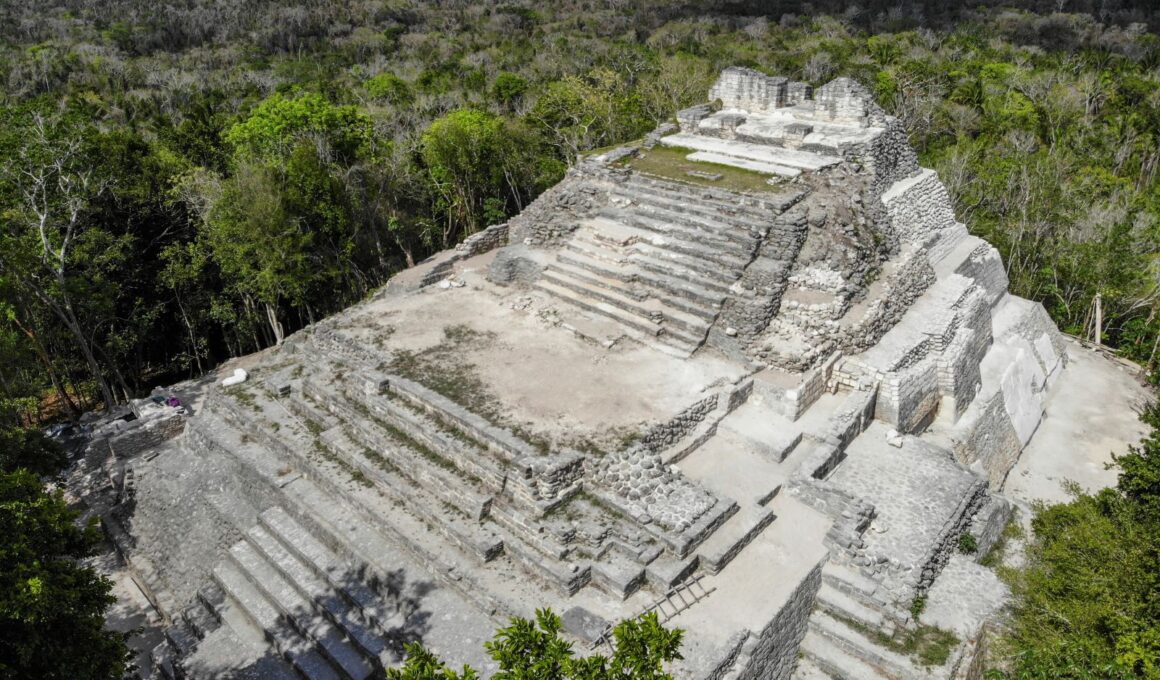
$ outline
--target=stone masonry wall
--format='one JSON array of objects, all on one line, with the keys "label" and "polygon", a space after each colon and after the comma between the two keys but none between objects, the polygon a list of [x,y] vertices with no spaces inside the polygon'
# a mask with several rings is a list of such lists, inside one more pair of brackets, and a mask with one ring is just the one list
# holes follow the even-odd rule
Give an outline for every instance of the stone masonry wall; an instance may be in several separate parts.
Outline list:
[{"label": "stone masonry wall", "polygon": [[965,413],[952,435],[953,450],[958,461],[963,464],[973,466],[977,463],[981,466],[993,488],[999,488],[1017,459],[1022,448],[1022,444],[1007,411],[1002,390],[996,390],[987,395],[979,395]]},{"label": "stone masonry wall", "polygon": [[989,304],[994,305],[1007,294],[1009,281],[1002,260],[996,248],[984,242],[979,245],[957,269],[956,273],[973,279],[986,290]]},{"label": "stone masonry wall", "polygon": [[669,421],[655,426],[645,433],[640,443],[650,451],[659,452],[676,443],[692,431],[717,407],[719,398],[718,394],[712,394],[686,408]]},{"label": "stone masonry wall", "polygon": [[788,95],[788,78],[769,76],[754,70],[738,67],[731,67],[724,70],[709,92],[710,101],[720,100],[725,109],[740,109],[753,112],[762,112],[786,106]]},{"label": "stone masonry wall", "polygon": [[902,255],[902,263],[885,279],[881,294],[869,302],[860,318],[853,324],[842,329],[838,339],[840,348],[845,354],[855,354],[874,346],[890,329],[894,327],[911,306],[937,279],[923,249],[916,249]]},{"label": "stone masonry wall", "polygon": [[580,220],[596,211],[606,199],[605,195],[587,182],[594,173],[603,175],[604,168],[592,161],[582,161],[570,170],[564,179],[546,191],[509,221],[509,243],[525,243],[533,245],[541,245],[558,243],[569,235],[578,227]]},{"label": "stone masonry wall", "polygon": [[462,242],[455,246],[455,250],[465,258],[469,258],[492,250],[507,244],[508,238],[509,226],[507,222],[493,225],[468,237]]},{"label": "stone masonry wall", "polygon": [[892,227],[902,242],[922,243],[930,236],[945,229],[952,228],[956,223],[949,195],[934,170],[924,169],[915,177],[902,180],[883,195],[882,200],[887,207]]},{"label": "stone masonry wall", "polygon": [[175,437],[185,429],[186,418],[175,411],[160,416],[137,421],[127,429],[110,438],[108,444],[112,453],[119,458],[128,459],[159,446],[164,442]]},{"label": "stone masonry wall", "polygon": [[875,417],[879,420],[890,424],[903,433],[921,430],[931,421],[939,403],[939,383],[937,365],[934,357],[928,356],[908,368],[888,375],[880,386]]},{"label": "stone masonry wall", "polygon": [[[710,340],[712,344],[746,346],[756,340],[780,307],[782,295],[786,287],[790,268],[805,240],[807,228],[806,210],[794,207],[777,217],[760,247],[756,258],[744,271],[740,280],[725,300]],[[726,333],[728,329],[733,329],[733,334],[721,339],[716,335]]]},{"label": "stone masonry wall", "polygon": [[798,586],[771,622],[756,636],[751,636],[744,647],[736,667],[741,667],[741,671],[735,676],[739,680],[782,680],[790,677],[796,665],[798,648],[807,631],[808,623],[822,580],[822,563],[819,563]]}]

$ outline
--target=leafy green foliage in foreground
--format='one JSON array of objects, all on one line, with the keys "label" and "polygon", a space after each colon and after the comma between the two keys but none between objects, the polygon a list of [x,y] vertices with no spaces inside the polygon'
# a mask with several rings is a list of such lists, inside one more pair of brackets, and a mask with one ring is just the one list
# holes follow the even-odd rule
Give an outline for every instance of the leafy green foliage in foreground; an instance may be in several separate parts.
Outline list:
[{"label": "leafy green foliage in foreground", "polygon": [[[682,658],[679,651],[684,631],[668,631],[660,625],[654,612],[621,623],[614,629],[615,651],[611,657],[595,654],[584,657],[575,656],[570,644],[560,637],[561,619],[549,610],[537,610],[535,621],[515,617],[508,627],[499,630],[493,640],[485,643],[486,649],[499,666],[499,671],[492,677],[497,680],[671,680],[671,676],[663,670],[664,663]],[[388,669],[387,675],[390,680],[474,680],[480,676],[473,668],[465,667],[459,672],[454,671],[421,646],[415,644],[407,646],[408,658],[402,669]]]},{"label": "leafy green foliage in foreground", "polygon": [[1160,407],[1152,405],[1142,417],[1154,430],[1141,446],[1116,460],[1121,469],[1117,487],[1089,495],[1073,487],[1074,500],[1066,504],[1037,507],[1032,524],[1035,533],[1028,547],[1028,566],[1010,574],[1016,599],[1011,631],[1006,641],[1011,653],[1009,674],[995,676],[1034,679],[1077,678],[1160,678],[1160,429]]},{"label": "leafy green foliage in foreground", "polygon": [[0,677],[46,680],[107,680],[124,676],[129,658],[123,635],[104,630],[104,612],[113,602],[110,582],[76,561],[90,554],[98,533],[94,524],[82,530],[76,526],[76,514],[67,509],[60,494],[47,494],[38,478],[25,470],[0,473],[0,658]]}]

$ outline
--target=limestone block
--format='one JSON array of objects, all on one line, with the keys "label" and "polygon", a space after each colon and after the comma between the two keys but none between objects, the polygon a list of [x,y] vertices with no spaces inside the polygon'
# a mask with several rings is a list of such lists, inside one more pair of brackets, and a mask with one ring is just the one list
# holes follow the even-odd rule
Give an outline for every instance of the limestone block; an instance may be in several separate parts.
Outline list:
[{"label": "limestone block", "polygon": [[816,113],[831,120],[866,124],[866,118],[873,99],[871,94],[862,86],[852,79],[843,77],[834,80],[821,87],[815,94],[816,108]]},{"label": "limestone block", "polygon": [[1007,360],[1007,365],[1002,375],[1000,383],[1006,409],[1022,445],[1026,445],[1037,428],[1042,417],[1044,407],[1043,394],[1046,378],[1035,357],[1030,345],[1026,340],[1019,338],[1006,341],[1006,346],[1000,355]]},{"label": "limestone block", "polygon": [[[710,88],[709,97],[711,101],[721,100],[723,108],[762,112],[786,106],[788,93],[788,79],[781,77],[772,77],[750,69],[735,67],[731,67],[724,70],[716,83]],[[796,93],[799,97],[802,93],[801,88],[797,88]]]}]

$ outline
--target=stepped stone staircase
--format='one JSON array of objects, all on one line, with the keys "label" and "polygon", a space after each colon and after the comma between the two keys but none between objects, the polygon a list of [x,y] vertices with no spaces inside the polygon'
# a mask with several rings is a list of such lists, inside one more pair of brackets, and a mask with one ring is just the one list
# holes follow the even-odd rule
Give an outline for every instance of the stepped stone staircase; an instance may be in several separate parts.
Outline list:
[{"label": "stepped stone staircase", "polygon": [[607,184],[610,207],[581,222],[536,286],[541,290],[569,304],[618,322],[627,335],[686,357],[702,345],[731,287],[752,261],[774,218],[788,206],[789,199],[761,200],[715,189],[695,202],[689,201],[689,193],[699,191],[696,186],[635,173]]},{"label": "stepped stone staircase", "polygon": [[[391,568],[400,553],[429,563],[437,573],[442,561],[511,562],[539,582],[567,596],[589,585],[622,600],[645,588],[651,601],[703,573],[716,574],[775,519],[768,507],[740,507],[725,497],[688,531],[673,535],[655,522],[639,525],[626,511],[610,512],[620,501],[597,486],[575,497],[563,481],[557,502],[538,501],[506,465],[529,445],[519,440],[504,441],[435,394],[393,375],[388,379],[321,343],[309,342],[312,372],[289,380],[279,375],[240,391],[218,389],[171,454],[191,459],[219,454],[258,477],[246,483],[256,488],[237,504],[208,493],[203,498],[233,538],[204,552],[220,554],[187,611],[173,617],[169,639],[154,652],[158,668],[173,670],[173,659],[221,659],[247,640],[267,643],[277,655],[263,662],[290,677],[364,679],[400,660],[409,624],[407,606],[390,587]],[[452,567],[449,585],[481,611],[514,612],[504,602],[485,595]],[[391,382],[386,392],[366,387]],[[537,453],[537,466],[552,459]]]},{"label": "stepped stone staircase", "polygon": [[882,587],[877,581],[863,575],[853,567],[830,562],[822,570],[823,581],[800,648],[801,656],[793,677],[798,680],[811,680],[815,678],[917,680],[929,676],[908,657],[885,648],[875,636],[890,636],[906,624],[905,617],[887,603],[887,599],[879,594]]}]

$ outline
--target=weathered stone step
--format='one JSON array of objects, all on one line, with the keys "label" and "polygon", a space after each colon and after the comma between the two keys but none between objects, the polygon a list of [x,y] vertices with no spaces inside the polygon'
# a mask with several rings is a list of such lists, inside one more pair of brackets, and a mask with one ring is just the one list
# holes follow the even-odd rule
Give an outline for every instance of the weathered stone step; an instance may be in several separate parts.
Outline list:
[{"label": "weathered stone step", "polygon": [[741,273],[733,271],[733,264],[726,265],[703,256],[702,246],[691,247],[686,245],[679,246],[681,250],[653,245],[650,240],[637,240],[613,253],[608,244],[598,240],[592,230],[584,228],[577,231],[572,239],[565,244],[565,250],[587,257],[604,270],[614,272],[619,268],[633,264],[638,254],[648,252],[662,259],[684,263],[686,267],[675,271],[672,275],[680,279],[698,280],[708,279],[704,284],[725,293],[730,285]]},{"label": "weathered stone step", "polygon": [[[566,259],[558,257],[555,261],[549,263],[546,270],[572,279],[582,281],[591,286],[613,291],[637,301],[643,301],[648,297],[648,293],[639,289],[630,273],[626,271],[622,277],[614,277],[601,274],[579,265],[573,263],[576,258]],[[578,258],[586,257],[577,254]]]},{"label": "weathered stone step", "polygon": [[627,282],[634,282],[651,290],[662,293],[667,292],[670,298],[683,298],[703,309],[712,309],[714,316],[718,306],[728,293],[729,282],[719,280],[722,274],[719,266],[700,264],[708,271],[700,271],[689,266],[698,266],[695,261],[683,262],[678,258],[690,258],[657,249],[655,257],[660,260],[647,267],[654,256],[641,250],[642,246],[635,246],[628,256],[612,262],[593,253],[587,243],[577,238],[567,243],[557,256],[557,261],[574,269],[582,269],[604,278],[618,278]]},{"label": "weathered stone step", "polygon": [[[387,649],[387,644],[380,633],[373,631],[371,624],[363,620],[356,607],[342,595],[342,591],[332,587],[312,568],[292,554],[276,537],[260,525],[256,525],[246,532],[246,538],[250,543],[278,573],[294,586],[301,596],[312,602],[319,612],[345,633],[350,641],[377,666],[384,661],[382,656]],[[402,623],[401,618],[396,617],[397,623]]]},{"label": "weathered stone step", "polygon": [[874,680],[878,679],[889,680],[889,676],[883,674],[873,667],[850,654],[826,638],[811,630],[808,630],[798,650],[827,676],[840,680]]},{"label": "weathered stone step", "polygon": [[817,605],[825,611],[844,619],[854,621],[870,629],[879,630],[890,627],[886,618],[879,612],[863,604],[852,597],[836,589],[824,581],[817,596]]},{"label": "weathered stone step", "polygon": [[374,672],[374,668],[331,622],[316,612],[313,602],[304,598],[296,587],[280,574],[250,542],[242,540],[230,548],[229,555],[244,576],[278,609],[282,616],[299,634],[315,643],[320,651],[350,680],[364,680]]},{"label": "weathered stone step", "polygon": [[719,572],[777,517],[770,508],[757,505],[746,504],[702,542],[697,551],[700,563],[709,573],[715,574]]},{"label": "weathered stone step", "polygon": [[684,197],[681,203],[652,195],[632,194],[622,194],[618,197],[629,204],[613,204],[621,214],[646,216],[659,221],[671,227],[691,232],[698,232],[719,242],[741,248],[751,247],[760,234],[760,228],[755,220],[693,205],[689,197]]},{"label": "weathered stone step", "polygon": [[218,627],[220,623],[206,605],[201,597],[197,597],[182,613],[182,617],[193,634],[200,640]]},{"label": "weathered stone step", "polygon": [[[447,419],[441,424],[433,415],[401,397],[366,394],[363,385],[345,385],[349,388],[339,393],[315,380],[305,380],[302,392],[313,398],[327,402],[328,408],[337,409],[347,427],[346,431],[357,438],[359,444],[379,454],[388,461],[397,458],[393,463],[398,473],[411,478],[419,485],[434,483],[447,485],[446,493],[453,494],[452,503],[462,502],[484,512],[488,495],[504,488],[506,475],[505,463],[489,455],[485,445],[462,432]],[[325,435],[336,437],[331,443],[342,445],[342,438],[334,434]],[[477,479],[478,487],[468,481]]]},{"label": "weathered stone step", "polygon": [[657,176],[638,173],[632,173],[619,183],[622,186],[662,193],[687,201],[691,198],[695,198],[697,202],[723,206],[731,208],[736,206],[739,211],[758,217],[771,213],[776,214],[783,212],[799,200],[804,191],[799,190],[787,191],[785,189],[764,191],[757,194],[734,192],[721,187],[709,187],[699,184],[662,178]]},{"label": "weathered stone step", "polygon": [[[305,456],[308,445],[295,438],[296,445],[289,445],[271,436],[272,429],[255,429],[261,447],[241,444],[242,432],[212,408],[205,408],[192,422],[209,417],[215,424],[210,428],[214,447],[252,469],[267,488],[285,488],[285,501],[316,538],[350,564],[365,584],[380,590],[383,597],[394,602],[401,568],[415,581],[425,579],[435,582],[480,611],[495,612],[501,617],[518,613],[511,605],[478,587],[471,575],[452,571],[455,565],[473,563],[474,556],[436,531],[430,522],[414,516],[407,507],[399,508],[378,492],[353,482],[348,472],[328,461],[315,464]],[[284,473],[287,466],[299,470],[312,470],[309,476]],[[446,631],[445,624],[435,623],[435,627]],[[283,413],[282,425],[290,423]],[[291,428],[284,427],[277,431],[284,433]]]},{"label": "weathered stone step", "polygon": [[825,565],[822,573],[823,581],[839,591],[852,597],[868,607],[878,607],[886,604],[874,595],[879,591],[880,583],[864,575],[855,568],[841,564],[830,562]]},{"label": "weathered stone step", "polygon": [[751,249],[722,239],[711,233],[697,228],[675,226],[665,220],[659,220],[638,212],[619,212],[612,210],[605,210],[596,217],[585,221],[577,231],[577,236],[608,253],[624,254],[640,243],[716,261],[719,265],[729,267],[740,266],[748,261]]},{"label": "weathered stone step", "polygon": [[[455,507],[470,519],[479,520],[486,516],[493,496],[460,475],[445,469],[452,464],[450,460],[440,459],[433,460],[403,443],[391,441],[391,433],[384,431],[378,423],[357,422],[351,429],[339,428],[323,433],[322,444],[374,482],[398,497],[406,498],[410,496],[408,487],[426,489],[441,502]],[[372,430],[380,430],[380,436],[372,438],[358,437]],[[356,443],[347,433],[352,433],[361,440]]]},{"label": "weathered stone step", "polygon": [[719,255],[724,263],[747,260],[753,248],[752,244],[733,241],[709,229],[694,224],[682,223],[642,209],[634,210],[605,208],[594,217],[584,221],[578,231],[587,232],[592,240],[613,249],[622,249],[635,243],[642,242],[687,248],[696,247],[700,252]]},{"label": "weathered stone step", "polygon": [[[414,514],[438,529],[443,536],[467,552],[475,555],[487,562],[501,552],[503,541],[477,522],[489,513],[491,497],[477,491],[467,479],[446,474],[438,464],[415,452],[411,448],[395,442],[380,424],[368,420],[350,408],[347,416],[362,420],[348,420],[350,437],[343,433],[328,432],[325,446],[387,495],[400,501]],[[459,509],[462,515],[447,512],[448,504]],[[367,449],[375,451],[376,460],[371,460]]]},{"label": "weathered stone step", "polygon": [[772,220],[780,211],[771,206],[749,205],[744,197],[737,193],[729,196],[714,196],[715,192],[698,189],[698,185],[678,186],[667,186],[654,182],[647,183],[630,181],[612,187],[611,195],[638,203],[646,203],[670,207],[675,211],[684,212],[718,220],[728,220],[740,225],[759,225],[766,220]]},{"label": "weathered stone step", "polygon": [[[499,555],[504,541],[478,522],[490,513],[492,498],[473,492],[467,479],[451,477],[428,478],[425,474],[438,468],[423,457],[411,455],[400,461],[400,451],[408,451],[407,447],[393,447],[390,452],[392,470],[384,469],[383,465],[371,460],[355,443],[333,448],[347,462],[393,498],[403,501],[409,511],[436,527],[439,533],[465,551],[487,562]],[[360,422],[357,426],[358,433],[363,434],[379,425]],[[455,507],[462,515],[447,513],[448,506]],[[407,468],[407,477],[400,472]]]},{"label": "weathered stone step", "polygon": [[724,260],[715,253],[706,251],[704,247],[698,244],[690,244],[678,241],[663,242],[659,245],[655,242],[636,244],[626,251],[629,261],[635,263],[642,259],[658,261],[679,267],[676,271],[670,271],[670,275],[699,283],[710,283],[726,292],[733,283],[740,278],[748,264],[748,260]]},{"label": "weathered stone step", "polygon": [[610,551],[603,558],[592,565],[592,582],[603,590],[622,599],[626,599],[638,590],[646,582],[645,569],[642,565],[614,551]]},{"label": "weathered stone step", "polygon": [[792,680],[826,680],[832,677],[820,668],[807,656],[799,656],[792,675]]},{"label": "weathered stone step", "polygon": [[287,406],[290,411],[302,421],[309,422],[311,427],[320,431],[330,429],[339,423],[338,419],[333,415],[319,408],[315,405],[307,401],[298,399],[284,399],[279,401]]},{"label": "weathered stone step", "polygon": [[686,352],[692,352],[701,342],[697,339],[686,337],[674,332],[665,333],[662,338],[663,327],[658,322],[630,313],[608,304],[588,298],[570,289],[542,279],[535,284],[537,288],[557,298],[587,311],[605,316],[619,322],[628,331],[643,338],[647,342],[657,342],[669,345]]},{"label": "weathered stone step", "polygon": [[[728,283],[712,278],[710,274],[678,265],[671,270],[680,272],[677,276],[639,267],[639,261],[654,254],[668,262],[679,263],[693,259],[640,243],[629,249],[627,256],[614,264],[588,255],[581,240],[579,248],[570,248],[559,252],[557,262],[563,268],[575,271],[583,270],[603,279],[613,278],[629,283],[645,295],[655,297],[672,306],[711,321],[716,315],[718,308],[728,293]],[[720,273],[720,267],[710,267],[710,271]]]},{"label": "weathered stone step", "polygon": [[725,239],[709,230],[695,225],[681,224],[654,213],[605,210],[602,214],[602,218],[638,230],[638,240],[658,246],[711,258],[726,266],[744,265],[750,259],[756,243],[742,244]]},{"label": "weathered stone step", "polygon": [[175,664],[177,660],[177,654],[168,641],[159,642],[150,652],[150,659],[154,673],[151,677],[155,679],[160,678],[167,680],[177,680],[177,673],[175,669]]},{"label": "weathered stone step", "polygon": [[665,591],[688,579],[696,570],[699,565],[699,557],[695,554],[682,560],[665,553],[645,566],[646,578],[661,591]]},{"label": "weathered stone step", "polygon": [[[602,237],[598,231],[583,226],[574,231],[571,239],[564,244],[566,248],[575,252],[582,253],[589,257],[602,263],[606,266],[617,267],[622,265],[626,262],[625,250],[629,244],[616,244]],[[574,245],[576,248],[567,248]]]},{"label": "weathered stone step", "polygon": [[719,307],[725,296],[690,282],[644,270],[631,263],[613,268],[601,261],[592,259],[580,252],[567,250],[559,252],[556,261],[549,264],[548,269],[566,273],[573,277],[588,281],[594,285],[607,287],[626,286],[632,297],[655,297],[668,306],[711,322],[715,319]]},{"label": "weathered stone step", "polygon": [[400,623],[401,618],[397,612],[386,605],[381,597],[358,578],[359,570],[351,563],[341,558],[313,535],[282,508],[274,507],[262,513],[259,524],[290,553],[324,579],[333,592],[339,593],[359,610],[361,617],[380,630],[385,630]]},{"label": "weathered stone step", "polygon": [[942,257],[932,263],[933,268],[938,278],[945,278],[956,272],[975,250],[986,242],[981,238],[968,234],[960,238],[949,251],[945,252]]},{"label": "weathered stone step", "polygon": [[917,680],[928,677],[928,674],[917,669],[907,657],[880,646],[861,632],[821,610],[815,609],[809,618],[809,630],[831,643],[847,655],[874,669],[883,676],[899,680]]},{"label": "weathered stone step", "polygon": [[549,270],[544,273],[544,278],[556,284],[569,288],[578,293],[587,297],[596,299],[642,317],[655,319],[659,318],[666,330],[677,328],[692,336],[702,336],[707,332],[709,323],[704,319],[671,307],[658,298],[648,298],[644,300],[638,300],[617,290],[595,286],[582,279],[572,277],[569,273]]},{"label": "weathered stone step", "polygon": [[265,637],[292,666],[307,680],[344,680],[341,676],[311,644],[299,636],[282,618],[277,608],[262,595],[232,562],[225,561],[213,569],[214,580],[228,597],[227,602],[232,606],[236,606],[241,613],[262,631]]}]

